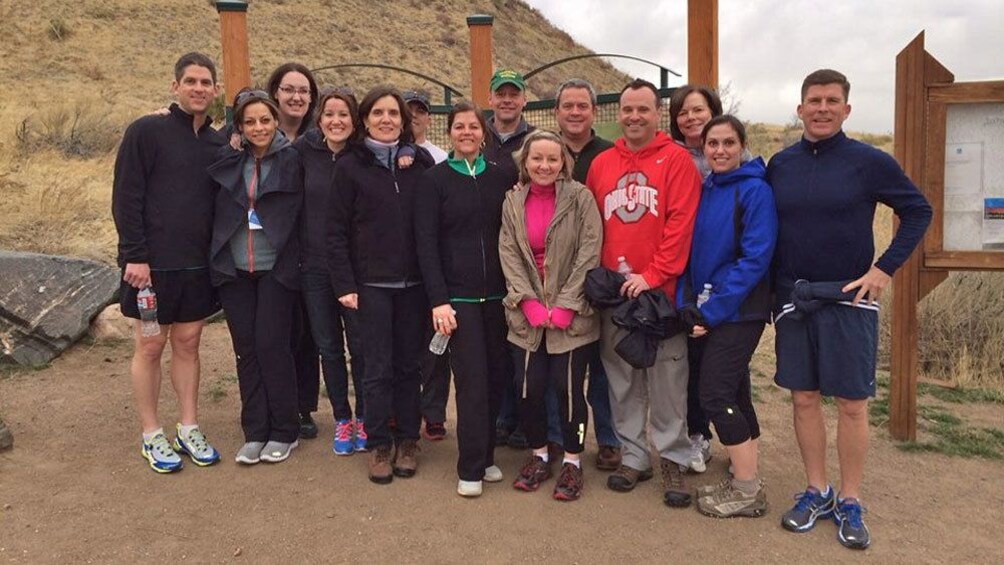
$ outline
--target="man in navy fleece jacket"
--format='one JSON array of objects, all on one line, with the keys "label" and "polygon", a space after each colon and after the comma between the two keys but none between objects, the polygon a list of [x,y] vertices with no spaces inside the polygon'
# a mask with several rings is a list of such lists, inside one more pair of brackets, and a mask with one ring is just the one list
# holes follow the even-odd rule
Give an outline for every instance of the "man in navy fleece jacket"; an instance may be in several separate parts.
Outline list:
[{"label": "man in navy fleece jacket", "polygon": [[[851,109],[848,99],[850,85],[845,76],[834,70],[818,70],[804,78],[798,114],[804,125],[804,139],[774,156],[768,168],[768,181],[774,188],[779,226],[773,269],[776,292],[775,308],[777,369],[775,381],[792,392],[795,430],[809,487],[781,520],[783,528],[796,532],[810,531],[818,518],[835,517],[838,541],[848,548],[865,549],[871,537],[861,518],[860,492],[868,440],[868,398],[874,395],[879,295],[922,237],[931,219],[930,205],[889,155],[845,136],[841,128]],[[857,290],[854,301],[833,303],[806,317],[797,320],[789,316],[791,290],[798,279],[814,282],[843,282],[843,291]],[[820,396],[836,396],[838,411],[837,449],[840,463],[840,491],[838,496],[826,478],[826,434]],[[891,206],[901,221],[890,245],[874,263],[873,218],[877,202]]]}]

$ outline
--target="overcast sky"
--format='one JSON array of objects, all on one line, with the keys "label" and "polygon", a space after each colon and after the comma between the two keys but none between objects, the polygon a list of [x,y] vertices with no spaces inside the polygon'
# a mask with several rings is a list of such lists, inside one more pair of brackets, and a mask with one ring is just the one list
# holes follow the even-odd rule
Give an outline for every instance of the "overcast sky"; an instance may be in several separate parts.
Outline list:
[{"label": "overcast sky", "polygon": [[[827,67],[846,73],[851,83],[852,114],[846,125],[847,129],[883,133],[892,131],[894,117],[895,55],[921,31],[925,29],[925,49],[955,74],[956,81],[1004,79],[1004,0],[719,0],[719,82],[729,84],[741,102],[739,113],[744,120],[786,124],[794,114],[802,78],[815,69]],[[590,50],[631,55],[657,62],[684,75],[681,79],[670,78],[672,87],[686,82],[686,0],[525,0]],[[631,75],[658,82],[658,68],[609,60]]]}]

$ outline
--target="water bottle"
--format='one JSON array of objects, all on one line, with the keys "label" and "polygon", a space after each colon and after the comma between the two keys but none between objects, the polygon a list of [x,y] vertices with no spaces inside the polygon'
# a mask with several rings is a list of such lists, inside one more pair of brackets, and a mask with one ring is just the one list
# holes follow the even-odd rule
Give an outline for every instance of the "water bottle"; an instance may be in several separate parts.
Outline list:
[{"label": "water bottle", "polygon": [[625,277],[633,273],[633,271],[630,265],[626,260],[624,256],[621,256],[617,258],[618,260],[618,265],[617,272]]},{"label": "water bottle", "polygon": [[702,292],[696,297],[696,304],[697,308],[699,308],[710,299],[712,289],[712,285],[709,283],[704,283]]},{"label": "water bottle", "polygon": [[446,350],[451,336],[449,335],[443,334],[436,332],[430,342],[429,347],[430,352],[436,355],[442,355]]},{"label": "water bottle", "polygon": [[160,334],[160,326],[157,317],[157,301],[155,293],[150,286],[140,290],[137,295],[137,305],[141,322],[141,335],[144,337],[152,337]]}]

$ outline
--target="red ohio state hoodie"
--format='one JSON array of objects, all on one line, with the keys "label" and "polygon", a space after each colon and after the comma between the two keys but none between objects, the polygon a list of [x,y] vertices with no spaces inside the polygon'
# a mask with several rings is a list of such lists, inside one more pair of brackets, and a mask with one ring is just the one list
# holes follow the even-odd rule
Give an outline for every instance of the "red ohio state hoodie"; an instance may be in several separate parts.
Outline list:
[{"label": "red ohio state hoodie", "polygon": [[611,270],[618,269],[618,257],[624,256],[634,272],[642,275],[651,288],[662,288],[670,298],[674,297],[676,280],[683,273],[689,255],[695,216],[699,200],[701,178],[688,152],[659,130],[651,142],[637,152],[630,151],[623,138],[617,139],[613,148],[597,155],[589,170],[585,184],[593,193],[603,220],[604,230],[600,264]]}]

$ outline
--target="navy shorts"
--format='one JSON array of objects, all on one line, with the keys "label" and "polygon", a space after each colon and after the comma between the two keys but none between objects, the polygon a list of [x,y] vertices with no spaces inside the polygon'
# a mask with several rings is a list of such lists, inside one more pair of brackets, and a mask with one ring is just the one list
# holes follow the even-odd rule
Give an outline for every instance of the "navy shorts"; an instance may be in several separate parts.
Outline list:
[{"label": "navy shorts", "polygon": [[[162,325],[191,322],[202,320],[210,316],[220,309],[215,290],[211,284],[208,268],[164,271],[151,270],[152,286],[157,298],[157,312],[158,322]],[[120,306],[123,315],[129,318],[140,319],[136,301],[138,290],[123,281],[121,285]]]},{"label": "navy shorts", "polygon": [[878,314],[877,310],[834,304],[825,307],[800,319],[785,315],[775,323],[776,333],[775,347],[777,363],[776,384],[793,391],[819,391],[822,395],[854,400],[860,400],[875,396],[875,379],[877,348]]}]

